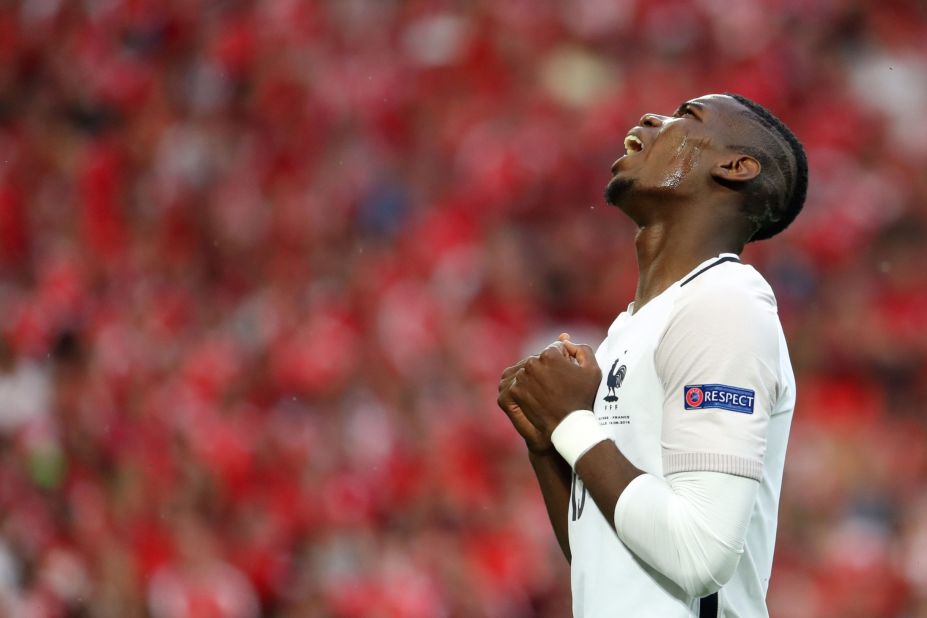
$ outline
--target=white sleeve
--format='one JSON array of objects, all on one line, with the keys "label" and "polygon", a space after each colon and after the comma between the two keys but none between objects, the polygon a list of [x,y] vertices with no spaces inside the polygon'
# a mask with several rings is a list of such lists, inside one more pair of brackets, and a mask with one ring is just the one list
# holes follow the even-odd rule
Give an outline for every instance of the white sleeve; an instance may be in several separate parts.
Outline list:
[{"label": "white sleeve", "polygon": [[[664,387],[662,443],[664,474],[687,471],[716,471],[758,480],[762,478],[769,419],[779,397],[779,323],[774,295],[765,281],[751,269],[747,271],[731,270],[727,275],[695,279],[681,297],[655,352],[655,365]],[[750,267],[737,265],[729,268],[745,269]]]},{"label": "white sleeve", "polygon": [[614,520],[617,535],[630,550],[646,563],[670,579],[692,597],[702,597],[717,591],[733,576],[743,550],[746,533],[759,485],[758,481],[723,473],[702,471],[677,473],[663,479],[650,474],[643,474],[634,479],[621,494],[615,509]]}]

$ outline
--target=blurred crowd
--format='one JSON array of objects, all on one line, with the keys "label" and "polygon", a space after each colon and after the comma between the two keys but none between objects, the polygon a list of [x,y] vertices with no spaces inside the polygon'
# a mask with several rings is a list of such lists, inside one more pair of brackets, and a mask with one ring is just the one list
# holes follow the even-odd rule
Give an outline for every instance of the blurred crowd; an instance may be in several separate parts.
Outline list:
[{"label": "blurred crowd", "polygon": [[633,226],[600,198],[626,132],[645,111],[669,113],[683,100],[710,92],[736,91],[773,109],[801,136],[810,157],[811,185],[806,210],[788,231],[745,252],[776,290],[798,380],[799,397],[785,473],[776,561],[768,599],[772,615],[793,618],[927,617],[927,121],[927,8],[919,1],[535,0],[16,0],[0,2],[0,617],[288,618],[513,617],[570,615],[569,572],[551,533],[522,443],[494,403],[501,369],[565,331],[593,345],[634,294]]}]

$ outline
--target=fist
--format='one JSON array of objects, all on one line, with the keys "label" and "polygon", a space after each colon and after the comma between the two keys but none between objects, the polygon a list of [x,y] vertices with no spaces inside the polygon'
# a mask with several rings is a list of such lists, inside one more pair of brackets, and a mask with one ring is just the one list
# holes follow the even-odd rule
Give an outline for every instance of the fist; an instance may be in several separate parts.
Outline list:
[{"label": "fist", "polygon": [[565,416],[576,410],[593,408],[594,400],[601,381],[602,373],[596,361],[592,348],[587,345],[578,345],[568,340],[561,340],[560,349],[550,347],[537,356],[526,359],[519,370],[514,372],[513,382],[508,392],[512,400],[531,423],[547,437]]},{"label": "fist", "polygon": [[[503,371],[499,384],[497,403],[512,423],[515,428],[525,441],[529,451],[537,455],[542,455],[554,452],[549,433],[544,433],[529,420],[520,406],[512,397],[511,390],[516,383],[515,375],[524,368],[527,363],[533,359],[537,359],[541,355],[535,355],[526,358]],[[569,335],[564,333],[560,336],[559,340],[551,344],[542,354],[547,353],[548,350],[554,350],[564,356],[569,357],[563,342],[569,340]]]}]

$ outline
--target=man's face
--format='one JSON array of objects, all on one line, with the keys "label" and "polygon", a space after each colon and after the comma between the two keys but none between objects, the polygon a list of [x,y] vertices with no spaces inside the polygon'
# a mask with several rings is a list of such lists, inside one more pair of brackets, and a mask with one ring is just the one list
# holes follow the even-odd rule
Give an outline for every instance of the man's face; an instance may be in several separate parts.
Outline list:
[{"label": "man's face", "polygon": [[634,195],[695,195],[707,189],[711,181],[710,171],[721,155],[727,153],[726,146],[731,143],[743,106],[733,98],[723,95],[708,95],[682,103],[672,116],[645,114],[640,121],[628,134],[625,140],[626,153],[612,165],[613,176],[606,189],[606,201],[623,208]]}]

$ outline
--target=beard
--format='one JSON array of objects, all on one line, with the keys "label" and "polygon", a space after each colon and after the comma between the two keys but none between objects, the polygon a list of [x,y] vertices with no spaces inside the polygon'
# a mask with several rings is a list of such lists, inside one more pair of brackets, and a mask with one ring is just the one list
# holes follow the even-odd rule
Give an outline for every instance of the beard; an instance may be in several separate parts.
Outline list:
[{"label": "beard", "polygon": [[629,192],[633,185],[633,180],[614,176],[607,185],[604,191],[604,198],[607,203],[614,206],[618,206],[623,197]]}]

